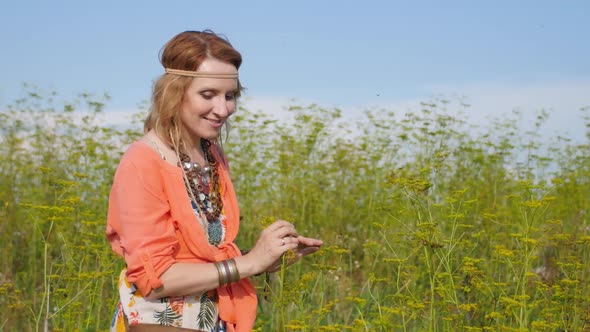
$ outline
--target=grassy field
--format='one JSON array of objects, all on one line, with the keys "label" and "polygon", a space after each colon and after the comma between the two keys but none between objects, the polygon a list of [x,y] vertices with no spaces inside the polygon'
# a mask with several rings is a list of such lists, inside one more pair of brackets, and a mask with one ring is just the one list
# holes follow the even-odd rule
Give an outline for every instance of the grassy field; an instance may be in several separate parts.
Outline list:
[{"label": "grassy field", "polygon": [[[580,118],[589,130],[584,144],[561,137],[540,137],[538,130],[547,119],[547,114],[540,112],[533,130],[524,132],[516,118],[499,119],[475,131],[450,111],[462,107],[446,100],[424,102],[416,113],[398,114],[377,110],[367,112],[365,119],[351,124],[337,109],[326,109],[316,105],[291,106],[292,121],[279,121],[265,114],[240,110],[223,145],[228,155],[243,217],[238,243],[244,249],[252,245],[266,220],[277,217],[294,222],[301,233],[324,239],[326,245],[320,252],[270,277],[268,287],[264,276],[254,278],[260,297],[257,331],[579,331],[590,329],[590,219],[590,111],[581,109]],[[124,147],[140,135],[141,125],[135,122],[131,130],[104,126],[98,120],[107,99],[84,94],[70,103],[53,102],[54,95],[29,89],[26,97],[2,109],[0,116],[0,331],[106,331],[116,302],[115,281],[124,263],[112,253],[104,235],[107,200],[113,174]]]}]

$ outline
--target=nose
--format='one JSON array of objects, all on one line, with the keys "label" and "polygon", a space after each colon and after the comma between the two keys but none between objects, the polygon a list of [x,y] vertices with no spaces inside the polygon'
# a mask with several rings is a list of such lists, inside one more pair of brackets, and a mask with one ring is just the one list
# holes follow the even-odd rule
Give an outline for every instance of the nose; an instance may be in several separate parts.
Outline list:
[{"label": "nose", "polygon": [[232,102],[228,101],[224,98],[220,98],[214,106],[214,114],[220,118],[225,118],[229,116],[233,113],[233,106]]}]

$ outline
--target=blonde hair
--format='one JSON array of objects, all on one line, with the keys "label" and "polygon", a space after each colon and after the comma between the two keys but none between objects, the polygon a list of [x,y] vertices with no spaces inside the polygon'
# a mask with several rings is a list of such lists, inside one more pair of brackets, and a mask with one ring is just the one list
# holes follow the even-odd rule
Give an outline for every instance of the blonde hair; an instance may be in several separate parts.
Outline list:
[{"label": "blonde hair", "polygon": [[[177,151],[184,150],[188,136],[181,122],[180,116],[185,91],[191,83],[194,78],[165,73],[156,80],[153,86],[151,106],[149,113],[144,123],[144,132],[152,130],[169,146],[173,147]],[[242,62],[241,54],[226,40],[208,29],[204,31],[185,31],[175,36],[165,44],[160,54],[160,62],[164,68],[168,68],[181,70],[196,71],[203,61],[207,58],[212,58],[232,64],[238,69]],[[242,86],[238,80],[238,89],[242,91]]]}]

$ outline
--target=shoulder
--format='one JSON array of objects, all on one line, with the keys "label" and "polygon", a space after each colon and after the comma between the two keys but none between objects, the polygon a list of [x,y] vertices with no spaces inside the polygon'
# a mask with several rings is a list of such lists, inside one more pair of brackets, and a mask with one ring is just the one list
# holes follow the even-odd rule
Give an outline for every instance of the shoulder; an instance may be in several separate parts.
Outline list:
[{"label": "shoulder", "polygon": [[123,156],[122,161],[140,161],[144,164],[151,164],[155,163],[160,164],[167,164],[176,167],[178,159],[175,153],[156,135],[154,131],[149,131],[141,138],[131,144]]},{"label": "shoulder", "polygon": [[128,182],[132,178],[147,180],[150,182],[159,182],[162,176],[167,176],[178,171],[178,167],[163,159],[161,155],[154,148],[144,141],[140,139],[130,144],[122,156],[116,171],[115,178],[115,182]]},{"label": "shoulder", "polygon": [[143,142],[139,141],[134,141],[127,149],[122,157],[115,173],[112,185],[112,195],[126,196],[147,197],[144,195],[148,194],[161,200],[165,200],[165,188],[166,178],[175,176],[174,172],[176,168],[169,165],[150,147]]},{"label": "shoulder", "polygon": [[156,151],[141,140],[137,140],[130,145],[124,153],[121,159],[120,164],[121,166],[130,164],[134,164],[138,166],[145,165],[150,165],[152,166],[161,162],[162,158],[158,155]]}]

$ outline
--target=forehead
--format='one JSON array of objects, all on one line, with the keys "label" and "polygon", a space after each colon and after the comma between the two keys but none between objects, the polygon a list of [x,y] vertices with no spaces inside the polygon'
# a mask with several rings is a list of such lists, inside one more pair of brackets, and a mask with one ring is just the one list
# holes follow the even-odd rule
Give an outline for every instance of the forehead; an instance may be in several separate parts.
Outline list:
[{"label": "forehead", "polygon": [[214,58],[206,58],[197,69],[198,72],[212,72],[227,73],[229,74],[238,72],[235,66],[227,62],[224,62]]},{"label": "forehead", "polygon": [[[217,90],[224,90],[229,91],[238,89],[238,83],[237,79],[205,77],[194,77],[191,83],[191,87],[198,88],[209,88]],[[206,58],[198,68],[196,72],[205,72],[225,74],[237,74],[238,71],[234,65],[212,58]]]},{"label": "forehead", "polygon": [[238,89],[238,84],[237,79],[213,78],[200,78],[196,77],[198,78],[193,78],[188,88],[191,89],[198,89],[200,90],[207,89],[219,91],[234,91]]}]

